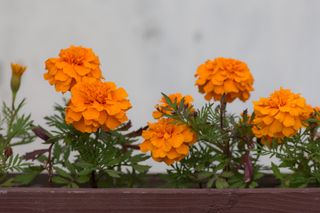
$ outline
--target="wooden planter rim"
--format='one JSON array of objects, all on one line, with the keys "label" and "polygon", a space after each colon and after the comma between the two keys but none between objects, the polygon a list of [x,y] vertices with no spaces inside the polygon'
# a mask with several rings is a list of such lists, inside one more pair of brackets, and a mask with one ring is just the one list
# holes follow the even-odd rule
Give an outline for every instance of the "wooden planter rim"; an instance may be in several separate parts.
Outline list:
[{"label": "wooden planter rim", "polygon": [[0,212],[159,212],[163,213],[170,212],[267,212],[319,212],[320,208],[320,188],[291,189],[270,188],[256,189],[225,189],[221,190],[213,189],[167,189],[141,188],[99,189],[88,189],[44,188],[19,188],[0,188]]}]

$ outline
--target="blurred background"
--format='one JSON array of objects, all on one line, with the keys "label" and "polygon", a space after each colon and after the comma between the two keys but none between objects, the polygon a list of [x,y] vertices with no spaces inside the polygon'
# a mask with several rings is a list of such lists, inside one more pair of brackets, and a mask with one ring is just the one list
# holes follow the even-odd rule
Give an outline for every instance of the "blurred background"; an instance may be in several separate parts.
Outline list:
[{"label": "blurred background", "polygon": [[[62,103],[62,98],[67,96],[56,92],[43,77],[44,71],[44,61],[48,58],[58,56],[60,50],[74,44],[92,48],[101,60],[103,73],[107,81],[114,81],[117,85],[126,88],[133,107],[128,113],[136,129],[145,125],[147,121],[152,121],[153,107],[161,97],[160,92],[171,93],[179,92],[192,95],[195,100],[195,104],[198,108],[205,103],[203,96],[196,91],[194,74],[198,66],[206,60],[221,56],[239,59],[247,63],[255,79],[255,90],[252,94],[250,100],[245,103],[235,102],[228,106],[228,113],[240,113],[244,108],[252,109],[252,101],[268,95],[278,87],[290,88],[293,92],[301,93],[311,105],[320,105],[319,98],[320,26],[317,21],[320,17],[320,1],[314,0],[199,0],[83,0],[0,0],[0,102],[11,100],[9,81],[11,75],[10,62],[21,63],[28,66],[18,98],[27,97],[25,112],[31,112],[36,124],[44,125],[44,116],[52,114],[54,103]],[[165,171],[165,164],[149,161],[153,172]],[[32,146],[19,148],[19,152],[23,153],[41,145],[39,141]],[[270,159],[263,159],[263,163],[270,164]]]}]

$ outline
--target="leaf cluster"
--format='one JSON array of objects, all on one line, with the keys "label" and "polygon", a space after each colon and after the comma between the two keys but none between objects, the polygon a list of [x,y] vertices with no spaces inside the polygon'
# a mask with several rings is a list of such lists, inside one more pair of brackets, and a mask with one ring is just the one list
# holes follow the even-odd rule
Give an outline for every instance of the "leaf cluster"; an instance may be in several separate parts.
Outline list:
[{"label": "leaf cluster", "polygon": [[29,113],[28,115],[21,113],[21,111],[25,103],[25,98],[16,105],[15,105],[14,101],[10,107],[4,102],[2,104],[2,109],[0,115],[0,177],[3,181],[8,172],[20,172],[30,164],[24,162],[22,156],[13,153],[12,148],[15,146],[28,144],[34,141],[34,136],[31,131],[33,125],[33,121],[31,120],[31,116]]},{"label": "leaf cluster", "polygon": [[115,130],[107,131],[100,129],[94,133],[83,133],[78,131],[71,126],[66,124],[65,119],[65,107],[61,105],[55,105],[55,115],[46,117],[47,124],[50,128],[50,132],[40,127],[35,128],[37,135],[44,140],[44,143],[48,145],[48,149],[34,151],[27,156],[32,159],[40,162],[39,171],[47,170],[49,177],[49,182],[67,187],[79,187],[83,186],[100,187],[135,187],[139,180],[148,170],[149,166],[141,164],[149,157],[143,154],[138,154],[133,150],[139,148],[135,143],[141,134],[142,129],[132,132],[127,132],[131,127],[131,121],[124,124]]},{"label": "leaf cluster", "polygon": [[[311,118],[306,121],[307,123],[306,128],[302,129],[296,134],[294,136],[283,139],[282,143],[278,144],[275,140],[269,148],[262,148],[263,155],[267,155],[274,156],[280,160],[279,166],[272,162],[271,168],[275,176],[280,180],[283,187],[293,187],[320,186],[320,152],[319,122],[316,118]],[[281,172],[281,170],[285,169],[290,172]]]},{"label": "leaf cluster", "polygon": [[176,162],[168,171],[172,184],[177,187],[204,187],[227,188],[256,187],[258,179],[262,176],[259,172],[257,161],[259,156],[253,148],[255,143],[253,137],[249,120],[252,119],[246,113],[241,117],[224,113],[221,109],[221,105],[215,106],[211,103],[206,104],[198,110],[194,110],[193,106],[187,106],[182,98],[180,104],[175,101],[171,101],[169,97],[163,94],[168,106],[167,110],[172,110],[164,116],[171,118],[176,122],[188,125],[198,136],[198,140],[196,144],[190,147],[189,155],[179,162]]}]

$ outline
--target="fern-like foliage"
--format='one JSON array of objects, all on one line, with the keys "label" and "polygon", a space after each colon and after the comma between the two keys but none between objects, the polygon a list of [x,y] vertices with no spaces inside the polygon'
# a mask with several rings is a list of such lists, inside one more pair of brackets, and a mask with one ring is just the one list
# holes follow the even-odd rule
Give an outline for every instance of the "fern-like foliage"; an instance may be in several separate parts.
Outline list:
[{"label": "fern-like foliage", "polygon": [[4,101],[2,104],[2,109],[0,115],[0,172],[1,180],[3,181],[8,173],[9,172],[21,172],[30,165],[25,162],[22,156],[13,153],[13,147],[15,146],[28,144],[34,141],[35,137],[31,130],[33,125],[33,121],[31,120],[31,116],[29,113],[28,115],[21,113],[21,111],[25,103],[25,98],[16,105],[13,103],[10,108]]},{"label": "fern-like foliage", "polygon": [[262,176],[258,172],[258,165],[256,165],[258,156],[254,149],[253,133],[251,132],[250,119],[246,113],[241,117],[230,114],[226,114],[222,116],[221,105],[215,106],[211,103],[206,104],[198,110],[194,110],[192,106],[188,106],[184,104],[184,100],[178,103],[175,101],[171,101],[169,97],[164,94],[163,95],[168,105],[167,109],[172,111],[164,116],[174,119],[178,123],[183,123],[189,126],[198,136],[198,142],[190,148],[189,155],[179,162],[173,164],[171,169],[167,170],[172,184],[177,187],[185,187],[187,186],[200,187],[232,188],[257,187],[257,180]]},{"label": "fern-like foliage", "polygon": [[83,186],[100,187],[123,186],[129,187],[136,186],[140,177],[148,171],[149,167],[140,163],[148,158],[145,154],[136,154],[133,150],[139,147],[134,144],[139,136],[141,135],[142,129],[130,133],[128,131],[131,126],[131,122],[125,123],[116,130],[108,131],[101,129],[94,133],[82,133],[78,131],[71,125],[67,125],[65,121],[65,106],[55,105],[55,114],[45,118],[51,131],[44,131],[48,139],[44,142],[51,146],[48,152],[37,156],[37,159],[45,164],[49,161],[50,165],[44,165],[43,168],[47,169],[52,179],[48,181],[69,187],[78,187]]}]

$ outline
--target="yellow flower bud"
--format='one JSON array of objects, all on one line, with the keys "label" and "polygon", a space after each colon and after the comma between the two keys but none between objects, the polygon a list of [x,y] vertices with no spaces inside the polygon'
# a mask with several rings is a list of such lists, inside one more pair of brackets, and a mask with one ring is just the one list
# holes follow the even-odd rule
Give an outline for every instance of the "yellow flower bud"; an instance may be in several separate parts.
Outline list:
[{"label": "yellow flower bud", "polygon": [[11,81],[11,89],[14,97],[19,89],[21,81],[21,77],[22,75],[25,71],[27,67],[22,65],[18,64],[11,63],[12,74]]}]

